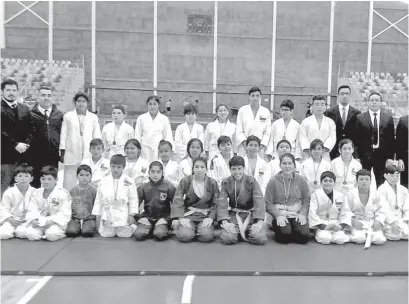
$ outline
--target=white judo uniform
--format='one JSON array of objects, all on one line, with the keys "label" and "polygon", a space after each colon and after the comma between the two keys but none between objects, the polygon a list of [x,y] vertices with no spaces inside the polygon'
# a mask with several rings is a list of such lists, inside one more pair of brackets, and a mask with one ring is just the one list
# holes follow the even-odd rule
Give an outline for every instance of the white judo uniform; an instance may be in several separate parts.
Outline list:
[{"label": "white judo uniform", "polygon": [[204,128],[202,125],[195,122],[191,130],[186,122],[177,126],[175,133],[175,151],[177,155],[177,161],[181,161],[187,154],[187,145],[190,139],[194,138],[198,138],[204,144]]},{"label": "white judo uniform", "polygon": [[133,127],[124,121],[121,125],[117,127],[115,122],[111,122],[105,125],[102,130],[102,140],[104,144],[105,152],[105,159],[106,157],[109,161],[113,155],[118,154],[125,155],[124,150],[125,143],[130,139],[134,138],[134,131]]},{"label": "white judo uniform", "polygon": [[209,123],[205,129],[204,140],[204,150],[209,152],[209,160],[213,159],[219,152],[218,148],[217,141],[220,136],[229,136],[232,142],[233,153],[237,153],[237,146],[235,134],[236,130],[236,125],[228,120],[224,123],[221,123],[217,120]]},{"label": "white judo uniform", "polygon": [[160,141],[163,140],[169,141],[173,146],[173,139],[171,127],[168,117],[158,112],[157,116],[153,119],[149,112],[140,115],[137,119],[135,129],[135,138],[140,142],[142,149],[141,156],[149,162],[149,163],[153,161],[158,160],[158,146]]},{"label": "white judo uniform", "polygon": [[236,138],[237,152],[239,156],[246,157],[246,150],[241,143],[247,139],[251,135],[257,136],[261,141],[261,145],[267,147],[269,142],[271,129],[271,116],[270,112],[267,108],[260,105],[255,117],[250,104],[242,106],[239,110],[237,117]]},{"label": "white judo uniform", "polygon": [[122,174],[120,178],[115,180],[112,175],[105,176],[101,181],[98,188],[92,214],[101,217],[98,232],[103,237],[114,237],[116,236],[126,238],[131,237],[137,227],[133,223],[129,221],[129,215],[134,215],[139,213],[139,206],[137,192],[133,179],[123,174]]},{"label": "white judo uniform", "polygon": [[312,193],[317,189],[321,188],[320,178],[322,173],[326,171],[331,171],[332,167],[331,168],[331,163],[323,158],[322,159],[320,163],[315,163],[311,157],[302,162],[300,166],[300,170],[299,174],[304,177],[306,178],[311,193]]},{"label": "white judo uniform", "polygon": [[[385,223],[386,215],[384,203],[380,199],[378,192],[370,190],[370,192],[368,201],[366,205],[362,205],[359,195],[358,188],[354,188],[353,190],[349,191],[345,198],[345,202],[341,208],[340,221],[341,223],[346,224],[352,227],[352,230],[350,236],[350,241],[361,244],[365,243],[367,230],[370,228],[369,225],[371,221],[379,221],[383,226]],[[371,242],[373,244],[382,244],[387,241],[382,229],[378,231],[373,231]],[[352,216],[363,224],[363,230],[357,230],[351,226]]]},{"label": "white judo uniform", "polygon": [[176,187],[178,186],[179,182],[179,173],[178,164],[176,161],[170,160],[168,162],[166,166],[165,166],[161,160],[158,161],[164,166],[164,179],[168,180],[170,182]]},{"label": "white judo uniform", "polygon": [[92,185],[97,188],[102,178],[107,175],[110,174],[110,160],[107,159],[103,157],[96,163],[92,160],[92,156],[91,158],[84,159],[81,163],[82,164],[87,165],[91,168],[92,172],[92,176],[91,185]]},{"label": "white judo uniform", "polygon": [[258,183],[262,192],[263,196],[265,195],[266,188],[269,181],[272,176],[271,173],[270,167],[268,166],[266,161],[259,156],[257,156],[257,160],[255,170],[253,175],[249,164],[249,160],[247,156],[244,157],[245,165],[244,170],[244,174],[254,177]]},{"label": "white judo uniform", "polygon": [[126,175],[132,178],[137,189],[141,184],[142,184],[147,182],[149,178],[149,162],[141,157],[139,157],[136,162],[129,162],[127,159],[125,168],[123,172]]},{"label": "white judo uniform", "polygon": [[[408,189],[401,185],[397,183],[397,194],[393,189],[389,183],[386,180],[378,189],[381,201],[384,202],[387,207],[387,212],[385,224],[384,228],[386,238],[389,240],[393,240],[408,239],[409,229],[408,225],[409,217],[409,200]],[[398,234],[394,234],[391,230],[391,224],[396,222],[400,230]]]},{"label": "white judo uniform", "polygon": [[231,175],[230,169],[228,164],[220,153],[217,153],[209,162],[208,169],[209,167],[208,176],[211,177],[217,181],[219,188],[220,189],[221,189],[221,185],[223,180]]},{"label": "white judo uniform", "polygon": [[[316,241],[322,244],[328,244],[332,243],[339,244],[343,244],[349,241],[349,238],[341,228],[339,217],[341,208],[344,202],[344,194],[333,189],[333,202],[330,199],[323,189],[318,189],[311,195],[311,199],[309,209],[308,220],[310,228],[316,228],[315,237]],[[331,224],[339,226],[339,231],[317,229],[317,226],[322,224],[327,226]]]},{"label": "white judo uniform", "polygon": [[[28,240],[35,241],[44,238],[50,241],[55,241],[65,237],[65,232],[68,223],[71,219],[72,211],[72,199],[69,192],[65,189],[55,187],[46,200],[43,196],[44,188],[40,188],[35,191],[31,197],[26,216],[27,223],[29,223],[26,234]],[[38,220],[38,227],[34,227],[32,224],[32,220]],[[55,222],[47,228],[44,227],[47,221]]]},{"label": "white judo uniform", "polygon": [[15,227],[6,220],[10,218],[15,218],[21,220],[25,220],[26,216],[27,209],[31,198],[36,189],[30,186],[24,196],[16,186],[8,188],[4,193],[0,205],[0,239],[10,239],[14,237],[22,238],[26,238],[26,233],[28,226],[28,222],[23,222]]},{"label": "white judo uniform", "polygon": [[278,155],[276,147],[279,141],[285,139],[290,142],[291,146],[291,152],[295,158],[302,158],[302,155],[298,141],[298,135],[300,124],[296,120],[292,119],[289,122],[287,128],[286,127],[283,118],[281,118],[275,121],[274,121],[271,127],[271,132],[269,142],[267,148],[267,154],[271,155],[274,158],[278,158]]},{"label": "white judo uniform", "polygon": [[[321,126],[320,128],[317,121],[315,115],[311,115],[303,120],[300,125],[298,136],[298,140],[301,150],[310,149],[310,143],[315,139],[319,139],[323,141],[324,147],[329,149],[330,152],[336,143],[336,126],[334,121],[330,118],[323,116]],[[323,153],[323,158],[330,162],[329,152]]]},{"label": "white judo uniform", "polygon": [[[356,173],[363,168],[362,167],[361,163],[355,159],[352,159],[349,165],[345,165],[345,164],[340,156],[331,161],[331,171],[335,174],[336,178],[334,189],[341,192],[345,195],[350,191],[356,187]],[[343,183],[346,182],[346,184]]]},{"label": "white judo uniform", "polygon": [[192,159],[189,157],[187,157],[180,162],[178,166],[178,177],[179,181],[183,178],[187,176],[192,175],[193,171],[192,172],[193,163]]}]

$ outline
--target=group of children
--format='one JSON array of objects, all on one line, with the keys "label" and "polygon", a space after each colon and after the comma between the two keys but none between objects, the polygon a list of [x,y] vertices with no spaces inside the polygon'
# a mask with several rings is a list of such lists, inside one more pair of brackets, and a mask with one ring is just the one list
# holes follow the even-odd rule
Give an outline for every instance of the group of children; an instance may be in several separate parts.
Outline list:
[{"label": "group of children", "polygon": [[[16,184],[4,193],[0,206],[0,238],[5,239],[16,237],[31,240],[45,239],[54,241],[63,237],[92,236],[97,232],[104,237],[134,237],[139,241],[152,236],[158,240],[167,239],[172,229],[181,242],[188,242],[196,239],[205,243],[214,240],[214,228],[219,225],[222,229],[220,237],[223,244],[234,244],[240,239],[255,244],[264,244],[267,240],[265,223],[272,225],[276,219],[271,219],[266,212],[265,194],[270,180],[282,174],[282,158],[295,151],[285,133],[275,146],[268,145],[272,159],[268,162],[258,154],[262,148],[261,139],[253,135],[247,137],[243,143],[247,155],[236,157],[238,145],[235,141],[235,125],[228,121],[228,108],[224,105],[217,106],[218,119],[207,126],[206,130],[196,122],[197,108],[189,105],[183,110],[187,121],[177,127],[175,135],[175,149],[170,141],[161,139],[156,147],[133,137],[144,138],[149,134],[135,135],[132,127],[124,122],[125,110],[123,106],[115,106],[112,111],[113,121],[103,128],[101,138],[92,139],[89,146],[90,158],[84,159],[76,170],[77,184],[69,191],[57,185],[57,168],[46,166],[41,171],[41,188],[35,189],[30,186],[33,176],[33,168],[26,164],[16,167],[14,180]],[[353,158],[354,146],[352,140],[344,139],[339,142],[340,156],[330,162],[324,158],[324,143],[318,138],[310,143],[311,156],[302,162],[294,161],[295,172],[307,181],[311,199],[307,209],[309,228],[314,230],[316,240],[321,244],[353,242],[361,243],[365,241],[367,229],[373,229],[372,242],[378,244],[390,240],[408,239],[409,198],[407,189],[399,184],[399,172],[395,165],[387,165],[385,173],[386,182],[377,189],[370,172],[363,170],[361,164]],[[142,118],[138,123],[148,125]],[[162,138],[169,137],[166,130]],[[171,158],[175,151],[176,159]]]}]

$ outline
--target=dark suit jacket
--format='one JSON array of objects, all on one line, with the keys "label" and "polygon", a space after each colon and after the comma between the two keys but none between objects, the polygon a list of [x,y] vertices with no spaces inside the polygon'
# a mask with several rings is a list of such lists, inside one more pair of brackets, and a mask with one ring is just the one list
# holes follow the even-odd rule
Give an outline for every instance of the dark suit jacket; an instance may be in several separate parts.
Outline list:
[{"label": "dark suit jacket", "polygon": [[[362,113],[357,116],[356,135],[356,142],[358,149],[358,154],[361,159],[365,157],[367,158],[371,155],[372,151],[372,129],[373,127],[370,116],[369,111],[365,111],[367,112]],[[379,148],[384,156],[386,161],[387,158],[393,159],[394,152],[394,145],[395,142],[394,137],[394,124],[392,116],[388,115],[382,111],[380,113],[380,117],[378,121],[379,127]]]},{"label": "dark suit jacket", "polygon": [[402,116],[399,120],[396,130],[396,141],[395,148],[396,158],[397,160],[401,159],[404,160],[405,164],[407,163],[408,159],[408,115],[404,116]]},{"label": "dark suit jacket", "polygon": [[34,128],[32,123],[32,119],[29,108],[25,105],[17,102],[17,116],[12,108],[2,99],[1,104],[1,164],[14,164],[20,162],[28,162],[27,152],[21,154],[15,150],[15,148],[19,142],[25,143],[31,145],[33,137]]},{"label": "dark suit jacket", "polygon": [[339,110],[339,106],[338,104],[332,107],[324,112],[324,116],[325,115],[330,118],[335,122],[336,126],[336,136],[337,140],[335,145],[330,154],[331,160],[339,156],[339,152],[338,145],[341,140],[347,138],[351,139],[356,146],[356,139],[355,141],[356,131],[356,119],[357,115],[361,113],[358,109],[354,108],[350,104],[349,109],[347,116],[345,127],[343,126],[342,121],[342,115]]}]

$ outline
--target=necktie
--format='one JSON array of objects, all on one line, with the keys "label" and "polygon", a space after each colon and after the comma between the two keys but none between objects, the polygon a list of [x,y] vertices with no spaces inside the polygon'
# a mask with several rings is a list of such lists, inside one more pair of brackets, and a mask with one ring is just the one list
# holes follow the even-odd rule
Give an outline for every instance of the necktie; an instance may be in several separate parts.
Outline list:
[{"label": "necktie", "polygon": [[48,110],[45,110],[45,115],[47,119],[48,117]]},{"label": "necktie", "polygon": [[18,117],[18,113],[17,106],[16,104],[12,104],[11,106],[15,116]]},{"label": "necktie", "polygon": [[342,112],[342,123],[344,127],[346,123],[346,107],[343,107]]},{"label": "necktie", "polygon": [[373,145],[377,145],[378,143],[378,126],[377,117],[377,113],[374,113],[373,130]]}]

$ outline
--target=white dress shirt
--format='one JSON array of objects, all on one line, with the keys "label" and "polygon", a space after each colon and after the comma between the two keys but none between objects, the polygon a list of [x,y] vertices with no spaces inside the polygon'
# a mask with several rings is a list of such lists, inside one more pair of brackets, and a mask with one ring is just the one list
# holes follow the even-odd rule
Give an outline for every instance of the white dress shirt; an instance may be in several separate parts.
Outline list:
[{"label": "white dress shirt", "polygon": [[38,109],[41,113],[42,114],[45,116],[46,115],[45,113],[46,109],[48,111],[47,113],[47,117],[51,117],[50,116],[52,109],[52,107],[51,107],[47,109],[44,108],[39,105],[38,104]]}]

